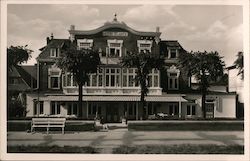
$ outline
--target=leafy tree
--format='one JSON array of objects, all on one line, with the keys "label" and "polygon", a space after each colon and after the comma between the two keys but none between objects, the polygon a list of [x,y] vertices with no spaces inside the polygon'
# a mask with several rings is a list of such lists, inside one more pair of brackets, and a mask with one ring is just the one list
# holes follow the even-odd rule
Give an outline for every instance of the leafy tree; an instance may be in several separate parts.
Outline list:
[{"label": "leafy tree", "polygon": [[[144,109],[146,101],[145,100],[145,96],[147,95],[148,91],[148,85],[149,74],[152,69],[161,69],[164,65],[164,60],[162,57],[154,55],[149,52],[144,53],[144,52],[139,53],[133,52],[128,52],[122,59],[121,63],[123,67],[130,68],[136,68],[136,76],[134,80],[135,81],[140,84],[140,95],[141,93],[140,100],[140,108],[143,109]],[[143,114],[142,117],[144,117]]]},{"label": "leafy tree", "polygon": [[210,82],[214,81],[214,82],[218,80],[222,75],[223,77],[223,68],[225,65],[223,60],[222,62],[222,57],[219,56],[218,52],[201,52],[197,51],[199,52],[192,52],[184,54],[181,54],[179,60],[179,67],[188,72],[189,76],[194,76],[199,83],[199,88],[201,92],[202,96],[202,105],[203,117],[205,118],[206,115],[205,110],[205,104],[206,96]]},{"label": "leafy tree", "polygon": [[94,50],[85,49],[77,50],[77,48],[75,45],[71,44],[70,46],[62,51],[62,56],[57,63],[60,68],[65,72],[69,72],[73,74],[74,79],[78,85],[79,95],[78,103],[80,104],[78,106],[81,110],[82,106],[82,97],[83,93],[82,89],[84,84],[89,80],[89,74],[92,73],[96,73],[98,68],[98,66],[100,63],[100,58],[98,52],[92,51]]},{"label": "leafy tree", "polygon": [[21,64],[28,61],[29,59],[30,57],[31,59],[31,54],[33,51],[27,48],[27,45],[23,46],[11,46],[8,48],[7,49],[7,55],[8,69],[12,68],[11,67],[11,66]]},{"label": "leafy tree", "polygon": [[234,63],[235,66],[236,64],[236,68],[240,71],[238,71],[238,75],[242,75],[241,76],[242,81],[244,78],[244,65],[243,56],[243,52],[238,52],[237,57],[237,58]]}]

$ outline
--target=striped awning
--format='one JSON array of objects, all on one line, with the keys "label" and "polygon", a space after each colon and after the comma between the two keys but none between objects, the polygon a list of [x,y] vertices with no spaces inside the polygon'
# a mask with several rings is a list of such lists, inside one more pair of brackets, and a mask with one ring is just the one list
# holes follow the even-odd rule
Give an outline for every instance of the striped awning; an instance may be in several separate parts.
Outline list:
[{"label": "striped awning", "polygon": [[[103,96],[83,96],[83,101],[92,101],[111,102],[119,102],[128,101],[132,102],[136,101],[140,101],[140,96],[120,96],[114,95],[116,96],[109,96],[111,95],[105,96],[105,95]],[[172,95],[170,96],[146,96],[145,99],[146,101],[151,102],[189,102],[180,95]],[[51,96],[52,95],[45,97],[41,97],[40,100],[60,101],[76,101],[78,100],[78,96],[74,95],[70,96],[60,95],[55,95]]]}]

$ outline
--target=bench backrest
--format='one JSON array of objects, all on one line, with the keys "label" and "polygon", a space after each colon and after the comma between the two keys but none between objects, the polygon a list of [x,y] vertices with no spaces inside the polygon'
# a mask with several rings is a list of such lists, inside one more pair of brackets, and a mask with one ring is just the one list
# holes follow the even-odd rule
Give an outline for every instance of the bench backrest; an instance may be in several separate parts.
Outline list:
[{"label": "bench backrest", "polygon": [[66,118],[32,118],[32,124],[59,124],[64,125],[66,121]]}]

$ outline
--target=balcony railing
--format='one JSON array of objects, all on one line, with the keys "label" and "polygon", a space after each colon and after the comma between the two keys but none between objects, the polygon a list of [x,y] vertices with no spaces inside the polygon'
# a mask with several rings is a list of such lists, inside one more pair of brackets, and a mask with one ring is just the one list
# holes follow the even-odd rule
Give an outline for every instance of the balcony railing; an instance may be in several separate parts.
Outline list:
[{"label": "balcony railing", "polygon": [[[140,88],[138,87],[83,87],[83,94],[88,95],[140,95]],[[66,94],[70,94],[74,95],[78,94],[78,87],[63,87],[63,92]],[[162,88],[156,87],[152,87],[148,89],[150,90],[149,91],[148,95],[161,95],[162,93]]]}]

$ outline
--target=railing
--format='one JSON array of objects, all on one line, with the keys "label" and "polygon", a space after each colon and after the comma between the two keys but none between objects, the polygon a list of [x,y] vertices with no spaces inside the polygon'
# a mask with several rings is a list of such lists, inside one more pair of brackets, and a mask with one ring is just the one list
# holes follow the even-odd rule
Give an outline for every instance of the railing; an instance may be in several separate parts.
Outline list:
[{"label": "railing", "polygon": [[[88,94],[93,95],[91,94],[100,95],[106,94],[109,95],[139,95],[140,93],[140,88],[138,87],[83,87],[83,94]],[[73,95],[78,94],[78,87],[63,87],[63,92],[66,94],[71,94]],[[148,95],[161,95],[162,93],[162,88],[156,87],[152,88],[149,88],[149,92]]]}]

